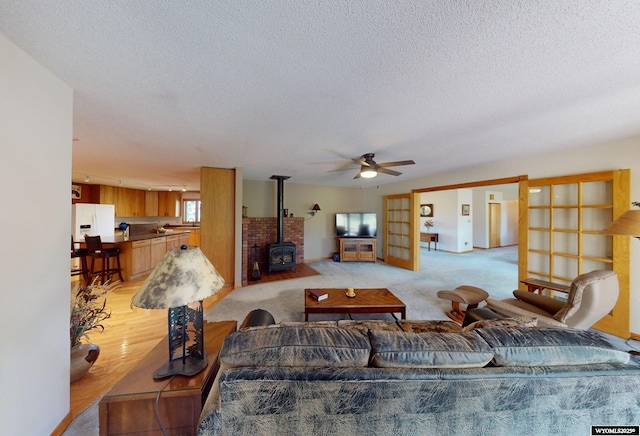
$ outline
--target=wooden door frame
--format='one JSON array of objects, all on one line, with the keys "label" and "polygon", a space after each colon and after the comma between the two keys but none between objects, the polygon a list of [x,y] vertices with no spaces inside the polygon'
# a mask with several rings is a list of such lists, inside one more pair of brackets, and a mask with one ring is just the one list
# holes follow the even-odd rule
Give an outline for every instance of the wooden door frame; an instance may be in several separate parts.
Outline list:
[{"label": "wooden door frame", "polygon": [[[421,193],[480,187],[518,183],[519,189],[518,199],[519,223],[523,216],[525,216],[528,208],[528,195],[522,195],[528,192],[528,175],[521,175],[502,178],[460,183],[459,184],[443,185],[425,188],[415,189],[411,193]],[[518,265],[518,276],[521,277],[526,273],[526,269]],[[416,229],[413,229],[418,238],[420,234],[419,224],[419,220],[416,220]],[[518,253],[519,259],[523,254],[520,242],[520,235],[518,235],[518,242],[519,244]],[[420,250],[418,250],[417,257],[419,263],[420,254]],[[525,249],[524,254],[527,254]]]}]

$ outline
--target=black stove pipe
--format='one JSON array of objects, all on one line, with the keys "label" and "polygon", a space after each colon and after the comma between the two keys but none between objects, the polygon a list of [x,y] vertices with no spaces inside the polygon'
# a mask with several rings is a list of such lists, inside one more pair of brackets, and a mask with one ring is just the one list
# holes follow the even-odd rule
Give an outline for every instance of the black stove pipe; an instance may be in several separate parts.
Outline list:
[{"label": "black stove pipe", "polygon": [[290,176],[273,175],[269,178],[277,181],[277,244],[283,244],[284,210],[284,180],[290,179]]}]

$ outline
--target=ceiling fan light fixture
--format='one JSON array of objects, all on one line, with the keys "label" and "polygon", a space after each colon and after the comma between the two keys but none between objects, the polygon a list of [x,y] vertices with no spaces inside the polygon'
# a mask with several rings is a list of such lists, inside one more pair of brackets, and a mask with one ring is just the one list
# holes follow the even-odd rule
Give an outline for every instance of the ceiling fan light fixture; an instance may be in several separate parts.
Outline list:
[{"label": "ceiling fan light fixture", "polygon": [[365,178],[373,178],[377,176],[377,172],[374,168],[368,167],[364,166],[361,166],[360,177]]}]

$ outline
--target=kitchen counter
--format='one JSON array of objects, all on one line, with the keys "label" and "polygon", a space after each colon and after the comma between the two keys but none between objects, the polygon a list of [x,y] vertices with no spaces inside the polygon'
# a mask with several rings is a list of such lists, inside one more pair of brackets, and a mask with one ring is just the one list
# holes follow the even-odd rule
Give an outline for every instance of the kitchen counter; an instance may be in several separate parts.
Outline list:
[{"label": "kitchen counter", "polygon": [[120,258],[121,270],[124,280],[128,281],[142,277],[150,273],[162,259],[169,249],[183,245],[194,245],[190,241],[192,231],[188,230],[168,230],[164,233],[146,233],[125,238],[123,235],[117,235],[112,238],[103,238],[102,243],[108,246],[117,246],[120,250]]},{"label": "kitchen counter", "polygon": [[152,233],[140,235],[133,236],[126,238],[121,235],[115,235],[113,238],[109,237],[102,238],[102,244],[118,244],[120,243],[138,241],[170,236],[175,235],[188,234],[192,233],[186,229],[181,229],[179,230],[169,230],[165,233]]}]

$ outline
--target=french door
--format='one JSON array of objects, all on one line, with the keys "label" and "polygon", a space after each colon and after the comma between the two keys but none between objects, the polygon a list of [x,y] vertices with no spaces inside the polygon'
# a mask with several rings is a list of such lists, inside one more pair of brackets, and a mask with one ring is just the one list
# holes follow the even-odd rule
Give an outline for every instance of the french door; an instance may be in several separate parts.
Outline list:
[{"label": "french door", "polygon": [[384,261],[389,264],[411,270],[419,270],[419,235],[418,222],[419,194],[415,193],[393,195],[385,196],[385,208]]},{"label": "french door", "polygon": [[624,338],[629,338],[629,237],[605,235],[599,233],[606,225],[630,208],[630,178],[629,169],[532,180],[521,182],[520,197],[521,210],[519,236],[519,280],[531,277],[559,283],[569,284],[578,275],[597,269],[612,270],[618,274],[620,293],[616,304],[612,311],[593,326],[597,329]]}]

